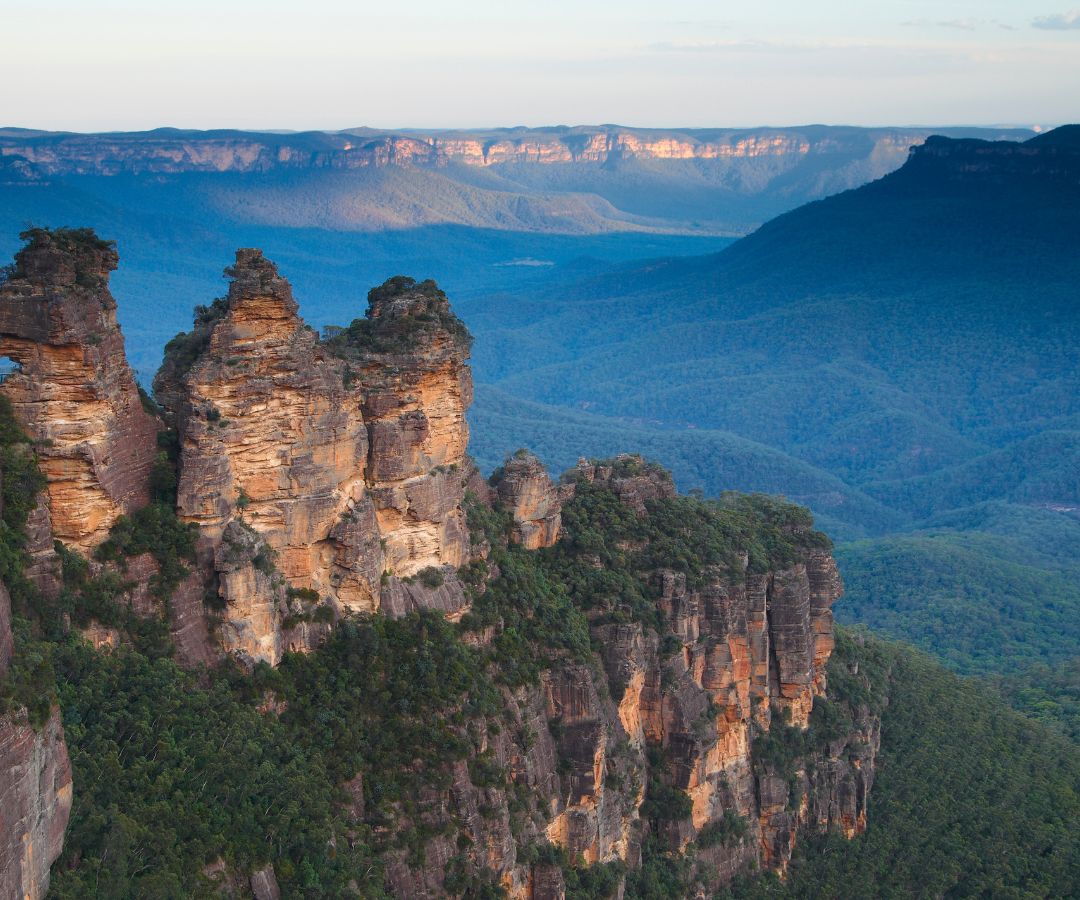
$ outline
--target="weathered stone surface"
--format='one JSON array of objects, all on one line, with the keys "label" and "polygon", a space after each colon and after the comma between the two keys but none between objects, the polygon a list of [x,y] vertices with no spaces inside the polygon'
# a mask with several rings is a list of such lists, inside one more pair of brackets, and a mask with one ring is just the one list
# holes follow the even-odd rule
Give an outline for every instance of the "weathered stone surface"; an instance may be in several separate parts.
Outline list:
[{"label": "weathered stone surface", "polygon": [[224,605],[224,616],[220,627],[222,647],[250,662],[264,661],[276,666],[284,652],[282,626],[287,610],[287,592],[284,580],[271,569],[272,560],[268,545],[258,533],[238,521],[232,521],[226,527],[214,555],[214,564],[219,580],[219,593]]},{"label": "weathered stone surface", "polygon": [[5,585],[0,581],[0,678],[5,677],[9,669],[14,650],[14,646],[11,625],[11,612],[10,595]]},{"label": "weathered stone surface", "polygon": [[48,720],[39,731],[29,726],[23,714],[0,717],[0,897],[39,900],[47,894],[51,865],[60,855],[72,800],[71,769],[60,720],[59,708],[54,708]]},{"label": "weathered stone surface", "polygon": [[[465,611],[465,596],[451,571],[470,557],[462,503],[467,479],[473,471],[465,456],[468,432],[464,414],[471,397],[467,334],[435,286],[397,278],[371,293],[367,317],[349,330],[349,339],[324,343],[300,320],[290,286],[258,250],[240,250],[230,275],[229,296],[198,312],[194,331],[172,343],[154,385],[180,440],[179,516],[200,526],[200,571],[226,604],[221,634],[225,648],[256,659],[277,660],[285,650],[315,647],[325,634],[328,621],[347,611],[401,613],[431,607],[453,616]],[[222,568],[221,544],[233,523],[240,520],[267,545],[261,576],[251,565]],[[314,624],[307,610],[292,609],[298,596],[331,605],[334,614]],[[411,580],[425,569],[443,570],[446,583],[433,590]]]},{"label": "weathered stone surface", "polygon": [[49,494],[47,490],[40,493],[36,507],[30,512],[26,525],[27,540],[25,549],[28,557],[28,563],[24,571],[27,578],[45,597],[52,599],[59,595],[62,584],[60,568],[60,560],[54,546],[49,503]]},{"label": "weathered stone surface", "polygon": [[7,377],[0,389],[11,401],[17,419],[37,444],[41,467],[48,481],[48,506],[53,536],[84,552],[101,542],[118,516],[148,502],[149,473],[157,453],[156,438],[159,422],[142,407],[136,383],[124,355],[124,342],[115,315],[116,304],[108,288],[108,276],[118,263],[115,249],[89,232],[31,231],[28,244],[17,254],[11,277],[0,287],[0,353],[18,363],[21,368]]},{"label": "weathered stone surface", "polygon": [[204,599],[207,591],[204,573],[196,568],[175,589],[168,603],[170,634],[176,648],[177,658],[186,666],[210,665],[219,658],[219,650],[211,637]]},{"label": "weathered stone surface", "polygon": [[269,864],[251,875],[250,883],[252,892],[256,900],[280,900],[281,895],[273,865]]},{"label": "weathered stone surface", "polygon": [[552,546],[560,535],[562,498],[540,461],[530,453],[520,451],[507,460],[496,474],[494,487],[500,501],[511,513],[514,522],[513,539],[527,549],[535,549]]},{"label": "weathered stone surface", "polygon": [[619,498],[641,516],[646,515],[646,501],[675,497],[677,493],[670,474],[661,467],[648,463],[639,455],[623,454],[615,458],[612,465],[596,465],[582,458],[572,472],[573,478],[609,485]]},{"label": "weathered stone surface", "polygon": [[[364,519],[366,499],[364,477],[368,446],[358,398],[343,387],[340,362],[328,356],[298,316],[289,285],[257,249],[238,252],[227,299],[194,332],[191,341],[196,356],[185,371],[179,360],[165,366],[154,383],[180,433],[181,449],[178,512],[183,520],[197,523],[206,542],[217,542],[230,522],[240,517],[266,541],[289,587],[334,595],[351,608],[376,609],[381,566],[378,541],[365,543],[348,534],[348,519]],[[335,531],[350,545],[350,552],[339,552]]]},{"label": "weathered stone surface", "polygon": [[617,749],[627,741],[620,718],[609,698],[599,696],[591,667],[578,664],[569,664],[545,673],[542,680],[549,721],[557,724],[556,747],[564,770],[555,804],[555,814],[546,828],[546,835],[551,842],[568,850],[572,859],[580,856],[589,864],[617,859],[632,862],[637,846],[638,807],[644,796],[632,790],[610,790],[611,783],[644,784],[641,748],[621,753]]},{"label": "weathered stone surface", "polygon": [[566,894],[565,881],[562,870],[558,865],[539,865],[533,868],[527,896],[529,900],[564,900]]},{"label": "weathered stone surface", "polygon": [[431,566],[461,566],[469,557],[468,534],[461,505],[465,491],[468,433],[465,413],[472,399],[472,376],[467,364],[470,342],[466,329],[452,313],[445,295],[431,282],[419,283],[399,277],[370,292],[366,326],[350,348],[350,369],[355,371],[370,437],[370,462],[367,474],[381,534],[386,543],[386,568],[393,574],[406,577]]},{"label": "weathered stone surface", "polygon": [[453,571],[439,572],[441,583],[429,585],[420,579],[400,579],[396,577],[388,578],[381,591],[382,604],[380,611],[389,616],[399,617],[423,609],[432,609],[443,613],[450,620],[455,621],[468,610],[468,603],[463,586]]}]

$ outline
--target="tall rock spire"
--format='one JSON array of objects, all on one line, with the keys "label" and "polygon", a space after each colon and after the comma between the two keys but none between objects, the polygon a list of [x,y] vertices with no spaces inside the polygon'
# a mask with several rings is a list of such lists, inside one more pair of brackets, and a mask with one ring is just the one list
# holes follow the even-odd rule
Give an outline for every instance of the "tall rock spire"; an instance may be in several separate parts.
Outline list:
[{"label": "tall rock spire", "polygon": [[26,242],[0,291],[0,353],[14,361],[19,368],[6,377],[0,390],[10,399],[17,419],[37,444],[41,467],[47,478],[53,536],[84,552],[105,539],[110,526],[122,514],[144,505],[149,500],[149,476],[157,453],[156,440],[159,422],[144,410],[134,376],[125,358],[123,337],[116,320],[116,304],[108,285],[109,273],[117,267],[117,254],[111,242],[101,241],[90,229],[35,229],[22,234]]}]

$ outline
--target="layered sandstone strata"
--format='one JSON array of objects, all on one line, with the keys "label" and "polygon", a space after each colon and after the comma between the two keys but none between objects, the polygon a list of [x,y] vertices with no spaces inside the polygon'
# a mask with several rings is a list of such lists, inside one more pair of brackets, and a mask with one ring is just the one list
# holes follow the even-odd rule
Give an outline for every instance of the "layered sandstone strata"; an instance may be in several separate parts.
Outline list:
[{"label": "layered sandstone strata", "polygon": [[[635,819],[643,797],[604,797],[614,747],[632,748],[621,764],[624,771],[645,767],[644,749],[653,747],[652,777],[689,797],[690,818],[665,824],[663,837],[677,851],[703,831],[737,817],[746,830],[740,839],[711,846],[702,852],[724,880],[754,863],[784,869],[800,829],[839,829],[849,836],[864,828],[866,805],[879,738],[876,718],[865,711],[855,734],[824,747],[820,757],[790,773],[776,771],[768,761],[754,759],[754,740],[773,728],[806,730],[815,698],[826,695],[825,667],[832,649],[832,605],[843,589],[831,554],[808,541],[798,561],[774,571],[753,571],[745,554],[732,567],[717,569],[692,587],[684,574],[660,567],[649,575],[665,625],[660,636],[638,623],[614,624],[598,619],[592,628],[614,705],[614,714],[581,714],[577,709],[598,709],[587,672],[580,673],[573,691],[562,690],[573,736],[568,742],[578,801],[555,818],[548,838],[593,862],[626,857],[634,845]],[[675,496],[668,475],[636,458],[621,458],[612,465],[579,464],[569,477],[603,485],[642,518],[654,502]],[[604,812],[607,806],[622,811],[617,816]],[[804,799],[792,807],[795,793]]]},{"label": "layered sandstone strata", "polygon": [[109,274],[117,265],[116,250],[87,231],[60,229],[53,231],[39,229],[27,233],[28,243],[17,255],[9,278],[0,288],[0,353],[18,364],[18,370],[7,376],[0,390],[11,401],[17,419],[36,443],[41,467],[48,480],[48,508],[53,536],[84,553],[102,541],[118,516],[148,502],[149,473],[156,457],[157,419],[144,410],[132,372],[125,359],[123,338],[116,320],[116,304],[107,286]]},{"label": "layered sandstone strata", "polygon": [[760,159],[788,160],[812,155],[865,157],[883,172],[902,163],[908,148],[926,139],[929,130],[873,130],[852,136],[835,130],[779,129],[710,130],[709,134],[605,127],[580,127],[559,132],[512,129],[485,134],[445,132],[409,135],[375,131],[299,136],[258,134],[229,136],[203,134],[150,136],[143,134],[120,135],[0,136],[0,159],[9,159],[13,177],[40,178],[48,175],[189,172],[267,172],[276,170],[347,169],[395,166],[437,166],[456,164],[472,167],[539,165],[604,164],[622,159],[715,161],[719,162]]},{"label": "layered sandstone strata", "polygon": [[182,520],[198,524],[203,541],[217,545],[230,522],[242,520],[268,544],[274,566],[291,588],[337,597],[349,607],[376,609],[382,555],[377,541],[354,540],[353,525],[371,518],[364,480],[368,443],[358,397],[343,386],[340,363],[324,352],[315,333],[301,322],[288,284],[258,250],[241,250],[228,273],[232,279],[227,297],[199,315],[195,330],[174,344],[155,382],[155,391],[168,410],[181,439],[177,511]]},{"label": "layered sandstone strata", "polygon": [[[506,784],[478,788],[459,765],[449,787],[428,790],[420,805],[420,821],[436,836],[425,845],[426,863],[411,867],[393,854],[387,873],[392,892],[401,897],[444,897],[447,865],[464,857],[472,872],[492,872],[513,898],[558,898],[566,893],[559,867],[524,859],[521,848],[549,843],[565,849],[568,858],[590,865],[620,860],[632,869],[641,864],[643,844],[651,832],[665,849],[684,854],[706,889],[716,889],[736,876],[761,868],[784,870],[800,834],[835,830],[849,837],[863,830],[880,735],[878,718],[865,708],[853,709],[854,731],[797,753],[788,769],[761,750],[771,730],[804,735],[815,700],[826,692],[825,668],[831,649],[831,605],[842,590],[832,558],[814,535],[794,525],[789,536],[795,558],[768,568],[744,554],[696,579],[664,566],[640,574],[661,615],[659,631],[642,621],[622,621],[596,608],[590,612],[593,662],[557,657],[540,676],[540,683],[505,692],[505,716],[473,752],[505,772]],[[573,503],[566,486],[609,492],[640,519],[646,535],[656,507],[676,498],[669,475],[638,458],[624,457],[605,464],[582,463],[564,477],[563,497]],[[499,488],[501,475],[488,497],[513,523],[517,492]],[[572,541],[561,553],[580,554],[577,562],[600,567],[588,548],[575,549]],[[468,640],[484,645],[495,637],[499,628],[477,631]],[[647,543],[626,543],[625,552],[647,551]],[[672,798],[685,797],[686,815]],[[477,818],[477,803],[489,811]]]},{"label": "layered sandstone strata", "polygon": [[[323,341],[300,319],[289,284],[258,250],[238,250],[227,297],[197,311],[195,329],[171,342],[154,389],[180,439],[177,514],[200,527],[202,569],[224,603],[222,637],[226,649],[275,663],[284,650],[308,648],[326,629],[309,627],[316,617],[323,624],[345,611],[403,613],[416,608],[437,608],[450,615],[461,613],[466,597],[452,570],[468,560],[469,546],[462,505],[467,475],[465,411],[471,399],[467,334],[434,284],[396,278],[370,293],[367,316]],[[234,564],[222,541],[241,544],[238,523],[261,543],[242,567]],[[303,625],[301,636],[286,636],[289,621]],[[270,576],[280,576],[280,583],[270,591]]]},{"label": "layered sandstone strata", "polygon": [[472,399],[472,378],[467,362],[470,346],[468,333],[450,309],[447,298],[432,281],[420,283],[399,277],[370,292],[367,319],[350,326],[344,346],[351,379],[355,380],[369,434],[368,483],[375,507],[379,530],[386,544],[387,569],[396,576],[409,577],[428,567],[459,566],[468,560],[468,536],[462,508],[469,432],[465,414]]}]

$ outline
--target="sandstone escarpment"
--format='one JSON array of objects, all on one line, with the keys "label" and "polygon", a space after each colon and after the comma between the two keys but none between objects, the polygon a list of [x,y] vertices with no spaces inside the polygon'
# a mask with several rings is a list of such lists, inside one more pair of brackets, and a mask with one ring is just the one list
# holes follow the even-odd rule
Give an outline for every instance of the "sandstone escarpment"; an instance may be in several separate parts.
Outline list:
[{"label": "sandstone escarpment", "polygon": [[[756,866],[784,870],[800,832],[836,829],[849,837],[865,828],[867,799],[879,740],[877,718],[866,709],[857,710],[853,731],[819,740],[810,725],[816,699],[825,703],[827,662],[832,649],[831,606],[843,590],[831,555],[802,519],[785,520],[789,512],[767,504],[761,509],[745,507],[766,528],[774,518],[787,549],[768,562],[744,552],[692,574],[662,566],[641,568],[639,576],[659,615],[659,631],[642,621],[612,621],[612,613],[591,612],[591,634],[604,671],[601,680],[591,666],[560,665],[542,677],[543,690],[563,773],[558,792],[551,795],[547,839],[592,864],[619,859],[635,866],[645,834],[651,829],[673,853],[695,843],[700,872],[710,871],[714,886]],[[633,456],[602,464],[582,463],[567,476],[578,488],[577,504],[612,495],[641,522],[616,543],[618,553],[649,559],[648,533],[653,521],[676,496],[665,472]],[[608,565],[589,548],[580,559],[600,570]],[[772,751],[778,741],[795,745],[789,757]],[[505,512],[513,518],[512,492]]]},{"label": "sandstone escarpment", "polygon": [[513,520],[513,539],[527,549],[535,549],[552,546],[558,539],[561,527],[561,508],[563,497],[551,480],[541,462],[527,451],[519,451],[509,458],[493,477],[495,489],[502,504],[510,510]]},{"label": "sandstone escarpment", "polygon": [[124,342],[115,315],[116,303],[109,291],[108,275],[117,265],[117,251],[88,231],[38,229],[24,234],[29,242],[17,255],[7,280],[0,287],[0,353],[17,363],[18,369],[6,377],[0,390],[11,402],[17,419],[36,443],[41,466],[48,481],[48,510],[52,535],[82,552],[104,540],[110,526],[119,516],[148,502],[149,475],[156,456],[157,420],[143,409],[136,383],[124,355]]},{"label": "sandstone escarpment", "polygon": [[931,131],[924,129],[870,129],[858,132],[842,129],[736,129],[702,132],[584,126],[558,129],[499,129],[484,133],[440,132],[403,134],[365,129],[350,132],[295,135],[187,133],[167,134],[0,135],[0,161],[10,180],[40,180],[51,175],[79,174],[116,175],[123,173],[241,172],[262,173],[278,170],[353,169],[393,166],[547,166],[613,163],[623,159],[730,163],[745,160],[796,160],[807,157],[839,157],[869,164],[878,176],[902,163],[908,147],[925,140]]},{"label": "sandstone escarpment", "polygon": [[0,717],[0,897],[39,900],[48,892],[50,868],[61,852],[72,801],[72,776],[58,709],[54,708],[46,723],[39,729],[32,728],[22,713]]},{"label": "sandstone escarpment", "polygon": [[[437,897],[450,891],[449,871],[492,878],[516,898],[562,897],[566,887],[558,859],[591,866],[617,862],[633,870],[658,852],[685,857],[695,890],[706,895],[734,877],[761,868],[783,871],[801,834],[834,830],[849,837],[863,830],[879,738],[878,718],[866,707],[851,708],[848,724],[826,729],[813,717],[828,688],[825,671],[831,649],[831,605],[842,590],[830,553],[802,511],[764,498],[734,498],[714,508],[678,497],[667,473],[634,456],[582,464],[564,477],[561,493],[570,510],[568,533],[539,555],[523,549],[516,538],[516,493],[495,483],[488,564],[514,571],[507,607],[493,619],[466,620],[468,643],[492,648],[495,674],[511,663],[495,647],[514,605],[533,577],[550,584],[562,578],[586,617],[591,649],[585,656],[556,651],[546,659],[536,681],[504,692],[505,716],[474,746],[467,771],[459,763],[450,787],[427,789],[419,803],[421,823],[429,834],[421,863],[396,854],[388,869],[389,886],[398,897]],[[768,532],[772,550],[740,549],[740,542]],[[497,784],[475,777],[483,762],[502,774]],[[556,645],[574,624],[565,620],[554,628]],[[636,590],[644,606],[623,603]],[[655,557],[653,541],[662,542],[665,553]],[[504,591],[497,578],[485,590]],[[710,563],[686,562],[694,553]],[[533,643],[530,653],[552,653]]]}]

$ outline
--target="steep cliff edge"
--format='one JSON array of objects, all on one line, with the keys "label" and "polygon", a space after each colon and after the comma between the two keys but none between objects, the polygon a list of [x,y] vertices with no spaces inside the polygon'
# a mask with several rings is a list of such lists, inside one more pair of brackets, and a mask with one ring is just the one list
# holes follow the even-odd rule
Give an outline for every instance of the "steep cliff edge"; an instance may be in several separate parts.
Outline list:
[{"label": "steep cliff edge", "polygon": [[48,478],[48,506],[53,536],[84,552],[101,542],[117,517],[147,503],[149,475],[156,456],[157,422],[143,409],[134,377],[125,359],[123,338],[115,318],[116,303],[108,289],[108,276],[119,260],[113,247],[86,230],[36,229],[22,235],[29,243],[19,252],[0,289],[0,353],[15,361],[19,367],[6,377],[0,390],[11,402],[18,420],[38,444],[41,467]]},{"label": "steep cliff edge", "polygon": [[[19,588],[15,594],[21,602],[33,590],[29,569],[27,521],[38,500],[43,484],[34,454],[5,397],[0,399],[0,897],[38,900],[47,894],[51,865],[60,856],[72,802],[72,773],[58,708],[52,703],[49,664],[40,647],[17,646],[14,639],[11,583]],[[13,612],[26,615],[20,607]]]},{"label": "steep cliff edge", "polygon": [[370,292],[366,319],[357,320],[330,341],[330,347],[346,360],[346,370],[360,396],[369,434],[368,478],[380,532],[385,539],[388,571],[405,578],[432,566],[458,567],[468,560],[469,547],[462,506],[468,437],[465,413],[472,400],[472,377],[467,362],[472,337],[450,309],[446,296],[432,281],[420,282],[397,276]]},{"label": "steep cliff edge", "polygon": [[[591,862],[636,861],[650,834],[671,852],[696,844],[701,871],[710,866],[719,882],[753,865],[783,870],[800,831],[839,829],[850,836],[865,827],[866,794],[871,784],[878,723],[866,710],[855,716],[850,733],[832,735],[833,744],[808,738],[815,703],[826,704],[826,666],[832,647],[831,606],[842,590],[825,538],[811,531],[805,511],[763,498],[732,497],[712,506],[677,496],[667,473],[633,456],[601,464],[582,464],[563,478],[577,489],[566,510],[567,534],[554,552],[576,604],[586,609],[593,646],[598,647],[605,677],[598,682],[588,667],[576,666],[544,680],[549,716],[560,725],[560,746],[572,762],[573,798],[546,828],[552,842]],[[786,753],[770,753],[775,744],[787,747]]]},{"label": "steep cliff edge", "polygon": [[[252,132],[203,132],[162,129],[155,132],[96,134],[7,133],[0,136],[0,157],[23,169],[22,177],[47,175],[206,172],[263,172],[305,169],[350,169],[393,166],[443,166],[455,163],[471,167],[510,165],[548,166],[578,163],[610,164],[623,159],[659,160],[728,160],[811,156],[868,159],[879,168],[900,162],[908,147],[935,132],[925,129],[780,128],[671,130],[626,128],[617,126],[581,126],[536,129],[508,128],[479,132],[446,131],[398,133],[363,128],[333,133],[272,134]],[[977,133],[1003,139],[1018,139],[1031,133],[1020,129],[985,129]],[[971,129],[945,129],[953,133],[975,131]]]},{"label": "steep cliff edge", "polygon": [[[501,890],[515,898],[560,898],[576,877],[601,879],[616,893],[663,862],[679,868],[685,894],[708,891],[758,867],[783,872],[803,835],[834,831],[850,836],[864,829],[880,729],[875,709],[828,695],[833,605],[842,588],[826,541],[803,509],[762,496],[679,497],[667,471],[636,456],[581,463],[555,484],[532,455],[518,452],[485,487],[467,457],[470,337],[435,284],[396,277],[369,293],[367,315],[320,338],[301,321],[288,284],[258,250],[238,250],[227,297],[196,311],[195,329],[174,339],[154,387],[173,439],[176,480],[166,458],[154,465],[153,502],[116,516],[88,558],[62,545],[59,599],[20,584],[21,614],[54,655],[86,805],[58,878],[76,895],[96,881],[119,835],[168,828],[160,843],[184,855],[121,863],[115,883],[151,889],[160,868],[175,891],[195,892],[211,881],[346,893],[353,882],[411,899]],[[4,850],[2,876],[21,885],[43,885],[71,805],[71,780],[57,712],[44,704],[39,732],[12,718],[0,778],[19,823],[7,829],[31,855]],[[0,557],[19,578],[33,570],[41,510],[64,523],[47,444],[39,445],[44,478],[11,478],[34,454],[13,426],[0,429],[5,503],[17,495],[14,552]],[[215,618],[221,650],[245,663],[187,675],[166,657],[212,662],[188,653],[186,639]],[[178,811],[174,822],[151,822],[165,803]],[[0,667],[13,646],[0,633]],[[231,741],[245,741],[238,766]]]},{"label": "steep cliff edge", "polygon": [[561,507],[567,493],[556,488],[538,458],[524,450],[519,450],[504,463],[491,479],[500,502],[509,509],[514,523],[512,539],[527,549],[537,549],[551,546],[557,541],[561,531]]}]

